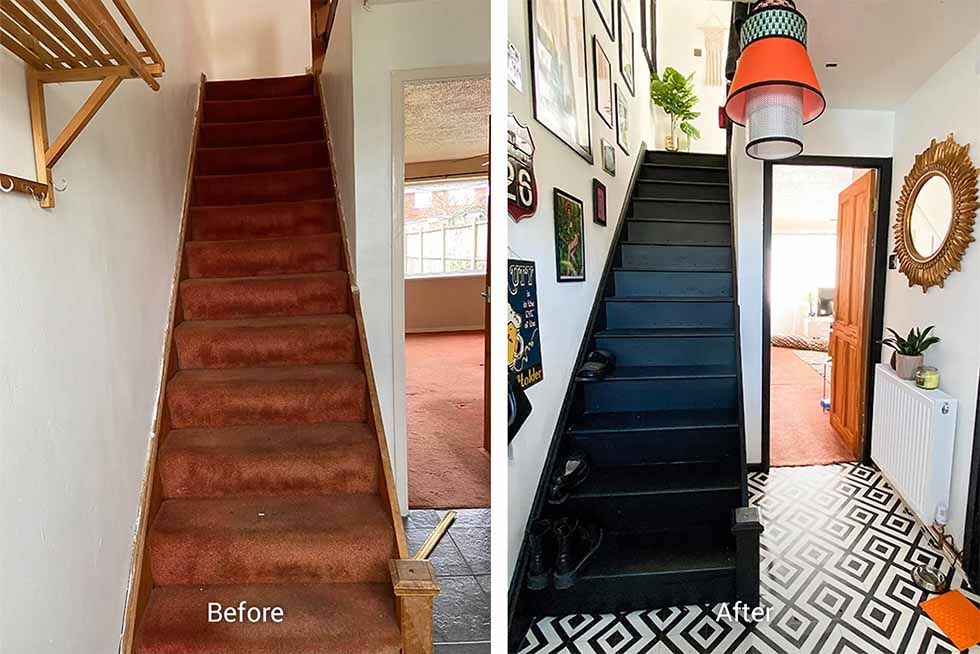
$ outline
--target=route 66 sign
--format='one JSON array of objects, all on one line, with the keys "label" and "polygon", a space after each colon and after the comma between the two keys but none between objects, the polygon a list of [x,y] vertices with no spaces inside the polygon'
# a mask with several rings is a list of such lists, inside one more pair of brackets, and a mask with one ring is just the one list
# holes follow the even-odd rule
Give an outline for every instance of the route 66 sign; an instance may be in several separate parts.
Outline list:
[{"label": "route 66 sign", "polygon": [[534,215],[538,202],[538,192],[534,173],[533,158],[535,147],[528,127],[520,123],[512,113],[508,116],[508,211],[511,218],[516,222]]}]

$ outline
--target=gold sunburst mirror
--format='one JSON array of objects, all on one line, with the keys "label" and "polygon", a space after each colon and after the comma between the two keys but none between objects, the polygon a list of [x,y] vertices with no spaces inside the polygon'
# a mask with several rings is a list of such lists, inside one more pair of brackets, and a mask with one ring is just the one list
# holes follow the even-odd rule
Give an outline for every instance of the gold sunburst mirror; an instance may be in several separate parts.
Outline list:
[{"label": "gold sunburst mirror", "polygon": [[895,231],[895,251],[900,263],[900,271],[906,275],[910,286],[920,285],[924,293],[932,286],[943,287],[946,279],[952,272],[961,270],[961,260],[970,244],[975,240],[973,232],[978,206],[978,169],[974,167],[969,155],[969,145],[959,145],[951,134],[940,144],[934,139],[925,151],[916,156],[915,163],[906,177],[897,205],[897,221]]}]

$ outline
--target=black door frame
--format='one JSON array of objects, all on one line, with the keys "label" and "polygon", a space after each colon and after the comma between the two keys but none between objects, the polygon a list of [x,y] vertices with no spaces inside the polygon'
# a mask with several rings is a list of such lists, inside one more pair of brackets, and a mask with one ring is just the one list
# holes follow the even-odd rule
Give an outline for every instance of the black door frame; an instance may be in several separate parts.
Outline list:
[{"label": "black door frame", "polygon": [[[877,218],[874,231],[871,297],[867,299],[871,310],[867,315],[869,335],[881,334],[883,330],[888,238],[890,224],[893,158],[825,156],[802,156],[777,162],[764,162],[763,193],[763,259],[762,354],[762,448],[760,470],[768,472],[770,468],[771,351],[771,292],[773,165],[812,166],[830,166],[876,170],[878,174]],[[873,337],[867,349],[867,372],[865,384],[866,411],[861,463],[870,464],[871,427],[873,417],[874,367],[881,359],[881,343]]]},{"label": "black door frame", "polygon": [[[964,567],[971,586],[974,590],[980,589],[980,436],[980,401],[977,405],[973,442],[973,449],[967,506],[965,536],[963,549]],[[980,382],[978,382],[978,397],[980,397]]]}]

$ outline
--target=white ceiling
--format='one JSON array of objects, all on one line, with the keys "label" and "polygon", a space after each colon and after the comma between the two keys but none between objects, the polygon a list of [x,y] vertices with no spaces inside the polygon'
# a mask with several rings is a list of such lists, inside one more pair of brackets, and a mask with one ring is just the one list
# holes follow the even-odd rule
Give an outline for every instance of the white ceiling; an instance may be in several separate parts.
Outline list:
[{"label": "white ceiling", "polygon": [[405,89],[405,162],[410,163],[468,158],[487,153],[490,105],[490,79],[483,78],[435,81],[408,84]]},{"label": "white ceiling", "polygon": [[867,171],[843,167],[776,165],[773,169],[773,234],[832,234],[836,233],[839,194]]},{"label": "white ceiling", "polygon": [[[980,0],[797,0],[797,6],[809,20],[809,51],[830,107],[890,110],[900,105],[935,72],[980,33]],[[826,62],[839,62],[838,69],[825,69]]]}]

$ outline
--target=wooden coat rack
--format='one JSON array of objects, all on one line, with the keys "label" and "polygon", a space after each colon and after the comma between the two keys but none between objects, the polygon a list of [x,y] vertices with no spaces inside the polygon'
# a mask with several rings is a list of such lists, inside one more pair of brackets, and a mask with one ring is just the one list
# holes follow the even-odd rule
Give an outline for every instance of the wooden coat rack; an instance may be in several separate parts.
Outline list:
[{"label": "wooden coat rack", "polygon": [[[37,182],[0,173],[0,187],[29,193],[39,199],[42,208],[55,207],[52,169],[124,79],[141,77],[155,92],[161,88],[157,79],[165,73],[164,61],[126,0],[111,0],[139,43],[138,49],[127,37],[102,0],[0,0],[0,44],[26,63],[27,89],[35,155]],[[53,142],[49,142],[44,99],[44,84],[99,81],[97,87]]]}]

